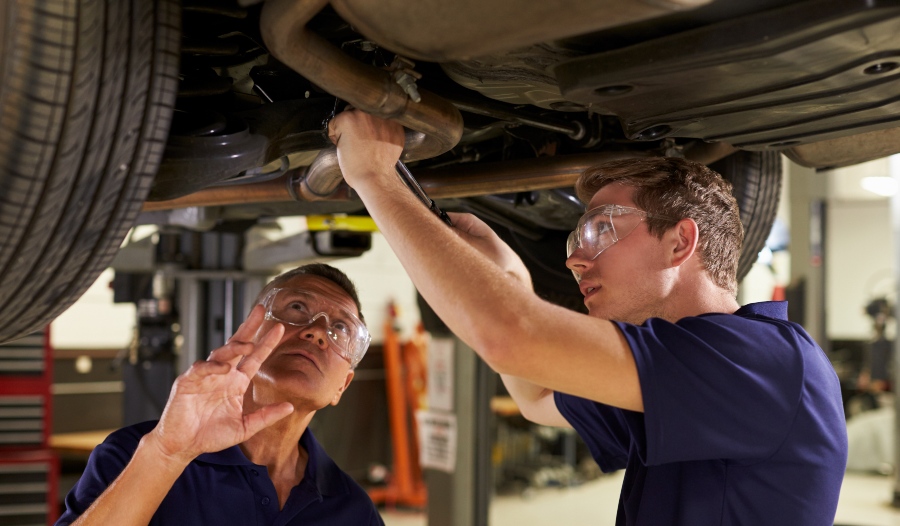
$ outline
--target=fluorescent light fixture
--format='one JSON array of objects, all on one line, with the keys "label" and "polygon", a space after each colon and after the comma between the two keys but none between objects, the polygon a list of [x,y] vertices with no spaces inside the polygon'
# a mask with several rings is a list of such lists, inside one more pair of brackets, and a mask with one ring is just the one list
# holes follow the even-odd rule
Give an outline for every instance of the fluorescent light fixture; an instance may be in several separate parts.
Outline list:
[{"label": "fluorescent light fixture", "polygon": [[896,194],[900,185],[896,179],[886,176],[875,176],[871,177],[864,177],[860,183],[863,189],[881,196],[890,197]]}]

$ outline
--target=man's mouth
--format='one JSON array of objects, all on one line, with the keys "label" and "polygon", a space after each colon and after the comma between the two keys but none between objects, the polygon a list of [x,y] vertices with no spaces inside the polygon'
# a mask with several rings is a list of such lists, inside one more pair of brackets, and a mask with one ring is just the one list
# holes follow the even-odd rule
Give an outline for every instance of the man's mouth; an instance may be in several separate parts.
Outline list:
[{"label": "man's mouth", "polygon": [[580,287],[583,295],[586,299],[597,291],[602,287],[598,286],[593,286],[583,285]]},{"label": "man's mouth", "polygon": [[314,356],[308,351],[295,349],[285,353],[283,353],[287,356],[304,359],[310,361],[317,369],[322,370],[318,362]]}]

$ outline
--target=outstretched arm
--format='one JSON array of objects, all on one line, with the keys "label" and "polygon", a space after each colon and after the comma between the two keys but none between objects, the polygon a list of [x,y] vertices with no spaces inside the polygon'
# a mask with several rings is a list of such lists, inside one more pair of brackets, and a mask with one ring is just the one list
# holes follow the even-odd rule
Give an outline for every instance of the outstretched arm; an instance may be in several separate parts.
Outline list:
[{"label": "outstretched arm", "polygon": [[[399,125],[354,110],[344,112],[331,122],[331,137],[338,147],[338,157],[345,179],[358,193],[419,291],[445,323],[497,372],[525,379],[534,384],[623,408],[640,411],[643,405],[634,357],[623,336],[611,322],[582,315],[544,301],[533,293],[530,284],[514,277],[505,261],[500,262],[490,253],[504,254],[513,252],[492,233],[466,230],[458,217],[454,217],[456,228],[451,229],[428,210],[408,191],[396,174],[394,166],[402,150],[405,135]],[[487,251],[482,244],[494,247]]]},{"label": "outstretched arm", "polygon": [[250,414],[243,413],[243,397],[251,379],[280,340],[284,329],[278,323],[256,342],[252,341],[263,320],[263,309],[258,305],[246,321],[226,344],[212,352],[207,360],[196,363],[176,380],[161,419],[153,431],[142,438],[133,457],[118,477],[74,524],[79,525],[144,525],[148,523],[175,482],[189,463],[201,453],[220,451],[244,441],[262,429],[291,413],[294,408],[288,403],[270,405]]},{"label": "outstretched arm", "polygon": [[[493,230],[482,221],[470,214],[450,214],[457,233],[460,237],[492,262],[508,276],[531,289],[532,285],[530,274],[522,261],[506,243],[502,242]],[[523,416],[530,421],[540,424],[562,427],[571,427],[556,407],[553,395],[553,391],[523,378],[502,373],[501,379]]]},{"label": "outstretched arm", "polygon": [[510,395],[516,403],[523,417],[532,422],[543,425],[561,427],[572,427],[558,409],[553,395],[554,391],[519,377],[501,374],[501,379]]}]

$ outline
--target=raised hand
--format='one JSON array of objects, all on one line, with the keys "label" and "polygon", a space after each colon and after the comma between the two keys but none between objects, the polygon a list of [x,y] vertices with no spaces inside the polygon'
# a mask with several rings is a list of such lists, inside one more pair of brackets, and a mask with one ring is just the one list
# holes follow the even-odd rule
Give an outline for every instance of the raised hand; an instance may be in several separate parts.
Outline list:
[{"label": "raised hand", "polygon": [[530,274],[519,256],[485,223],[472,214],[454,213],[449,214],[457,234],[470,245],[486,256],[505,272],[519,279],[522,283],[531,288],[532,284]]},{"label": "raised hand", "polygon": [[329,137],[337,147],[338,160],[345,179],[350,186],[355,188],[362,178],[387,174],[396,179],[395,165],[403,150],[405,139],[403,127],[395,121],[385,120],[357,110],[347,110],[337,115],[329,124]]},{"label": "raised hand", "polygon": [[264,308],[258,304],[247,319],[225,345],[213,351],[206,361],[198,361],[175,381],[160,421],[151,435],[152,441],[166,457],[188,462],[202,453],[219,451],[240,443],[292,412],[294,407],[287,402],[264,407],[250,414],[243,414],[244,394],[261,364],[278,344],[284,332],[282,324],[276,324],[254,342],[254,337],[264,321]]}]

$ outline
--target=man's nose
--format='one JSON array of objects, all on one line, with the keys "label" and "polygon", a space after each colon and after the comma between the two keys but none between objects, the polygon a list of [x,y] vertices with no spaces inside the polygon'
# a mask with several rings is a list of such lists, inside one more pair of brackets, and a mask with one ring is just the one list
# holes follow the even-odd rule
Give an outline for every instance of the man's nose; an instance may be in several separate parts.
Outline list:
[{"label": "man's nose", "polygon": [[317,316],[305,327],[300,332],[301,338],[316,343],[320,348],[325,349],[328,345],[329,341],[328,336],[328,326],[329,322],[326,316],[323,315]]},{"label": "man's nose", "polygon": [[593,263],[593,261],[586,257],[583,250],[580,248],[574,251],[566,260],[566,267],[570,269],[575,275],[577,280]]}]

